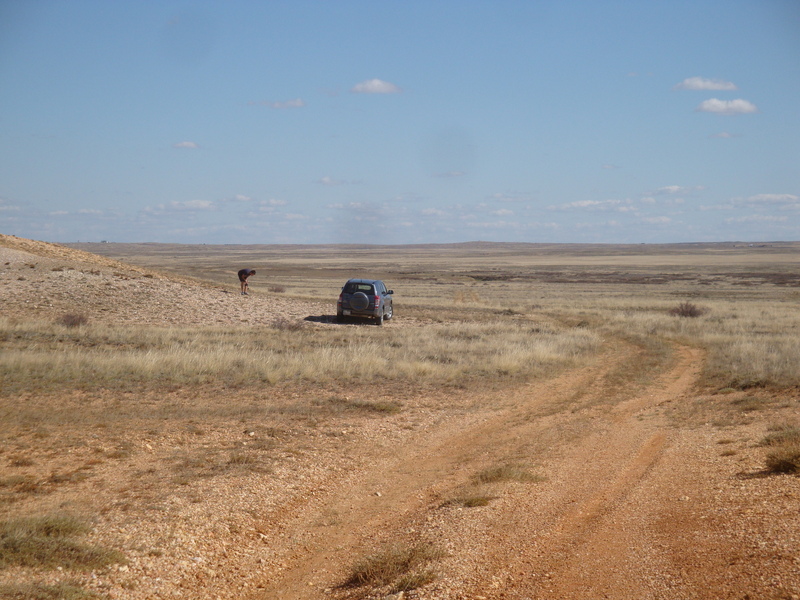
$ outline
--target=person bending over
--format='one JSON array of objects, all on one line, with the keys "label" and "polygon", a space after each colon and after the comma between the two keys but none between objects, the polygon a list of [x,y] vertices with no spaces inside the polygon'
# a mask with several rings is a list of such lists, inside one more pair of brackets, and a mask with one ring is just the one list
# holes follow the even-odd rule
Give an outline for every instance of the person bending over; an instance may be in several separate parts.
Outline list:
[{"label": "person bending over", "polygon": [[256,273],[256,271],[252,269],[243,269],[238,272],[238,277],[240,282],[242,295],[247,295],[249,287],[248,282],[248,278]]}]

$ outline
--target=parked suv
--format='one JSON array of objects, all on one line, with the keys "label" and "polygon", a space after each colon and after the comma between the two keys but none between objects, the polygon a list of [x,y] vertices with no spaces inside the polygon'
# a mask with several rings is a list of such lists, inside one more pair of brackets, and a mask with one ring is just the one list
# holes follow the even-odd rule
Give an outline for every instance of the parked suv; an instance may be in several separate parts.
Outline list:
[{"label": "parked suv", "polygon": [[392,290],[388,290],[383,281],[367,279],[350,279],[344,284],[337,303],[337,320],[341,321],[348,317],[362,317],[374,319],[377,325],[382,325],[385,319],[391,319],[393,315],[393,307]]}]

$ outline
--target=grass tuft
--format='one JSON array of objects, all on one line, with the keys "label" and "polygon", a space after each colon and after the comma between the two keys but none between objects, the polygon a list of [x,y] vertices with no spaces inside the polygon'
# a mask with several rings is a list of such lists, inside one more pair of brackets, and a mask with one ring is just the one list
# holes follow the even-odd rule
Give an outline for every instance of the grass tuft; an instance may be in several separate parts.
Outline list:
[{"label": "grass tuft", "polygon": [[467,508],[481,507],[486,506],[493,500],[498,497],[479,492],[468,492],[453,498],[445,502],[442,506],[452,505],[461,506]]},{"label": "grass tuft", "polygon": [[681,303],[676,307],[670,309],[669,313],[674,316],[693,318],[699,317],[706,313],[706,310],[701,308],[694,304],[687,301]]},{"label": "grass tuft", "polygon": [[522,466],[514,464],[504,464],[484,469],[476,474],[473,478],[476,482],[482,484],[495,483],[505,481],[532,482],[539,482],[545,478],[534,474]]},{"label": "grass tuft", "polygon": [[81,313],[65,313],[59,317],[57,322],[62,325],[69,328],[77,328],[88,324],[89,320],[87,316]]},{"label": "grass tuft", "polygon": [[277,317],[272,323],[272,328],[281,331],[287,331],[292,332],[301,330],[304,326],[304,322],[301,320],[297,320],[291,319],[284,317]]},{"label": "grass tuft", "polygon": [[90,528],[86,523],[73,517],[58,515],[13,519],[0,522],[0,569],[15,566],[46,568],[64,567],[72,569],[89,570],[125,561],[124,555],[116,551],[86,545],[75,541],[74,537],[88,533]]},{"label": "grass tuft", "polygon": [[419,543],[411,546],[393,545],[358,561],[354,564],[344,586],[349,587],[355,587],[367,585],[385,585],[394,584],[396,591],[408,591],[432,581],[434,577],[432,572],[426,568],[427,564],[444,556],[444,552],[429,543]]},{"label": "grass tuft", "polygon": [[100,598],[100,596],[73,583],[62,582],[54,585],[47,585],[39,583],[35,583],[16,585],[4,585],[0,586],[0,598],[11,600],[87,600]]},{"label": "grass tuft", "polygon": [[766,464],[767,470],[773,473],[800,473],[800,427],[792,426],[783,426],[778,428],[762,440],[761,445],[770,449],[766,457]]}]

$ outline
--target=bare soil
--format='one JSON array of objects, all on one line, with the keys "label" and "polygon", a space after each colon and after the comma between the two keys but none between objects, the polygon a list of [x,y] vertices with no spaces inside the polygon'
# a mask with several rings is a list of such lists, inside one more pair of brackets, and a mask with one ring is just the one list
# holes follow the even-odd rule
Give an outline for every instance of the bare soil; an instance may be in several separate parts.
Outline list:
[{"label": "bare soil", "polygon": [[[758,444],[772,424],[797,418],[797,390],[776,391],[767,409],[730,418],[730,405],[741,393],[712,393],[697,386],[704,358],[702,349],[676,345],[669,361],[655,364],[645,381],[633,382],[618,375],[647,361],[646,350],[624,339],[609,338],[594,361],[549,380],[480,389],[322,388],[300,385],[260,389],[196,388],[125,393],[67,390],[55,397],[0,397],[4,415],[21,405],[97,414],[122,404],[132,407],[126,419],[87,429],[77,418],[0,424],[0,506],[8,517],[61,511],[89,516],[95,525],[88,542],[122,551],[129,562],[86,574],[9,567],[0,573],[9,582],[74,582],[105,597],[136,600],[149,598],[352,599],[362,598],[475,599],[800,599],[800,479],[792,475],[771,475],[764,471],[764,449]],[[309,327],[333,327],[330,305],[266,293],[240,297],[238,287],[204,284],[61,247],[4,236],[0,242],[0,303],[7,318],[52,320],[78,308],[105,322],[160,325],[267,324],[281,318],[305,320]],[[444,555],[428,565],[430,582],[403,592],[394,583],[347,587],[354,562],[384,547],[434,544]],[[371,415],[353,410],[314,412],[315,401],[365,396],[400,401],[401,412]],[[532,477],[480,482],[475,476],[497,465],[519,465]],[[200,402],[216,407],[215,418],[193,419],[192,407]],[[472,493],[489,499],[485,506],[469,506],[460,500]],[[165,406],[187,415],[185,419],[158,417]],[[399,318],[387,327],[419,326],[421,322]]]}]

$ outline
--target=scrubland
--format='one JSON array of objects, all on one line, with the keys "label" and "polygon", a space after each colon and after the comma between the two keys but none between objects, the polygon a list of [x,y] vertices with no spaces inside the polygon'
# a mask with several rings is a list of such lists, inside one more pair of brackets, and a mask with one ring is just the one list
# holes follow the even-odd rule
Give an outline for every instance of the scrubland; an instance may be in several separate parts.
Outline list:
[{"label": "scrubland", "polygon": [[[275,531],[247,523],[274,520],[286,527],[274,506],[300,502],[292,490],[325,486],[384,450],[386,439],[404,445],[451,422],[466,424],[521,405],[527,387],[599,369],[592,398],[580,389],[516,419],[527,424],[556,415],[579,419],[559,428],[560,444],[575,444],[589,427],[585,412],[633,398],[677,362],[677,349],[690,348],[703,358],[688,401],[667,404],[668,425],[682,431],[711,425],[718,435],[718,456],[759,462],[758,476],[795,478],[800,466],[800,420],[797,415],[800,380],[800,244],[632,246],[469,245],[389,247],[200,246],[81,244],[74,247],[124,261],[120,266],[3,237],[5,247],[18,252],[5,258],[0,289],[7,310],[0,316],[0,421],[2,425],[0,500],[9,515],[0,528],[0,567],[20,582],[0,588],[0,598],[176,597],[189,585],[196,597],[242,597],[245,592],[213,566],[188,578],[182,546],[195,537],[266,540],[279,549]],[[396,540],[366,550],[325,594],[338,598],[371,598],[404,592],[448,599],[434,565],[455,559],[427,539],[401,543]],[[503,496],[502,486],[544,485],[534,465],[546,463],[544,449],[534,458],[518,449],[493,463],[477,464],[463,482],[436,497],[437,511],[491,506]],[[342,283],[350,276],[381,277],[395,292],[395,318],[384,326],[335,323],[335,300]],[[193,300],[181,300],[161,323],[135,301],[168,283],[192,290],[197,310],[211,311],[206,325],[192,320]],[[170,518],[176,496],[185,498],[185,512],[207,508],[187,538]],[[86,566],[71,563],[56,572],[63,540],[100,561]],[[235,272],[243,266],[257,269],[248,299],[236,296]],[[106,300],[71,302],[83,280],[110,294]],[[121,531],[140,531],[148,518],[170,534],[129,541]],[[265,573],[292,572],[277,549],[259,562]],[[172,586],[126,575],[128,568],[184,582]],[[260,498],[239,498],[234,491],[245,482],[258,487]],[[73,523],[68,533],[48,535],[41,523]],[[249,321],[226,320],[225,310],[235,302]],[[20,538],[40,547],[19,559]],[[90,533],[94,545],[78,546],[73,537]],[[210,518],[223,505],[239,515]],[[623,347],[635,358],[618,362]],[[127,305],[124,324],[116,316]],[[716,597],[707,589],[695,597]],[[791,581],[780,590],[794,592]]]}]

